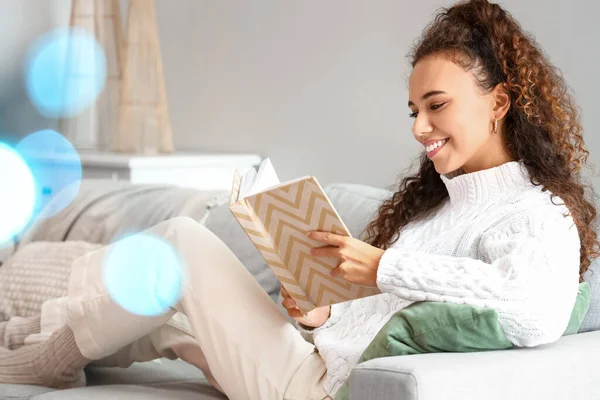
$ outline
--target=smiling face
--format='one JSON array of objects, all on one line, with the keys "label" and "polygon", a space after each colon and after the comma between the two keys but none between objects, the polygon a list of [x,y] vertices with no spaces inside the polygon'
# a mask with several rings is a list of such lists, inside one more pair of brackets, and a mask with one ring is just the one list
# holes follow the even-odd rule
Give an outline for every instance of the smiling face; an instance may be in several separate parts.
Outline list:
[{"label": "smiling face", "polygon": [[502,121],[499,122],[497,135],[494,131],[494,121],[504,117],[510,105],[510,98],[499,84],[489,93],[483,93],[473,74],[442,55],[431,55],[423,58],[416,63],[409,79],[409,107],[414,118],[413,133],[416,139],[423,144],[438,173],[447,174],[462,168],[466,172],[473,172],[501,165],[511,160],[502,141]]}]

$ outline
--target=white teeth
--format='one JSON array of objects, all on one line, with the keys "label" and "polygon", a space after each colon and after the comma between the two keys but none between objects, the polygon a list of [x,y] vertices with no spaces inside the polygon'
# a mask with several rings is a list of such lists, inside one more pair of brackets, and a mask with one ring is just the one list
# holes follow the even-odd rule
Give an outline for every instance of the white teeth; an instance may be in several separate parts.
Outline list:
[{"label": "white teeth", "polygon": [[439,147],[443,146],[447,141],[447,139],[445,139],[443,140],[437,141],[433,143],[428,146],[426,146],[426,151],[429,152],[433,151],[434,150]]}]

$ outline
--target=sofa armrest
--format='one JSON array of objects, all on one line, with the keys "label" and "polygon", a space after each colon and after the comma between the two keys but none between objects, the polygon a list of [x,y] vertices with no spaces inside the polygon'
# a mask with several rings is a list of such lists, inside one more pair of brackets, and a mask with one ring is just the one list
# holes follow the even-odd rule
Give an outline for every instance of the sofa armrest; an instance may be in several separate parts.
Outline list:
[{"label": "sofa armrest", "polygon": [[600,370],[597,363],[600,358],[600,331],[562,337],[558,342],[533,348],[525,348],[497,351],[469,353],[437,353],[373,359],[357,366],[350,375],[350,400],[423,400],[479,399],[493,400],[518,399],[589,400],[599,393]]}]

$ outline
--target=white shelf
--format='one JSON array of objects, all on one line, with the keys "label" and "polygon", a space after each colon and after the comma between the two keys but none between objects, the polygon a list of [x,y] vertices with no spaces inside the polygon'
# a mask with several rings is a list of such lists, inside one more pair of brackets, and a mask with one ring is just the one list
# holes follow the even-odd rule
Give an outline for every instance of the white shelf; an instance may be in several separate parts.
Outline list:
[{"label": "white shelf", "polygon": [[[78,153],[82,167],[83,179],[101,179],[126,180],[136,184],[163,183],[209,191],[227,191],[231,190],[235,169],[245,169],[259,165],[262,160],[261,156],[257,154],[245,153],[238,154],[201,152],[197,153],[187,152],[153,155],[96,152],[87,150],[79,150]],[[35,157],[37,161],[48,162],[50,167],[64,163],[73,162],[73,157],[65,157],[57,154],[47,155],[40,154]]]},{"label": "white shelf", "polygon": [[93,167],[130,168],[154,168],[177,167],[187,167],[191,168],[200,167],[230,166],[233,164],[254,165],[259,164],[262,159],[259,155],[253,154],[203,153],[186,153],[182,152],[169,154],[159,155],[128,154],[124,153],[107,153],[84,151],[80,150],[78,154],[83,165]]}]

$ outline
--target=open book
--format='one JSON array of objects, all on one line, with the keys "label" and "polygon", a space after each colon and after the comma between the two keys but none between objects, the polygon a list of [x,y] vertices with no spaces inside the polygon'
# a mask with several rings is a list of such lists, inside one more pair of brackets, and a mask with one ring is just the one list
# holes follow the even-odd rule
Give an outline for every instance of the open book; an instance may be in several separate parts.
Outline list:
[{"label": "open book", "polygon": [[313,230],[333,232],[340,235],[352,236],[314,176],[306,176],[281,183],[268,157],[259,164],[258,170],[251,168],[243,173],[237,169],[234,175],[229,207],[233,214],[287,291],[295,301],[300,310],[306,313],[317,307],[343,302],[380,293],[377,288],[360,286],[346,282],[341,276],[334,278],[329,275],[330,271],[339,265],[340,259],[333,257],[318,257],[310,255],[310,248],[327,246],[327,244],[306,237],[306,233]]}]

